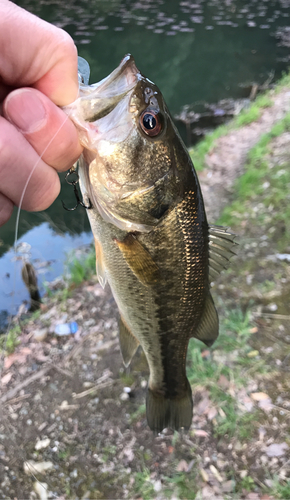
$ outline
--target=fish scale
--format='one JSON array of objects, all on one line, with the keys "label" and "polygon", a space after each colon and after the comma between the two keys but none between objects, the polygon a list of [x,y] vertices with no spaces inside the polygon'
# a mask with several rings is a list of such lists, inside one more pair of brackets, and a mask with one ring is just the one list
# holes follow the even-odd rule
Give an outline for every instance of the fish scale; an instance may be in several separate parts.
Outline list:
[{"label": "fish scale", "polygon": [[116,70],[99,84],[80,87],[80,98],[66,109],[79,130],[80,139],[85,148],[79,164],[80,184],[86,204],[90,198],[93,208],[88,213],[96,245],[97,271],[102,287],[108,280],[120,313],[120,345],[124,362],[127,367],[140,344],[143,348],[150,372],[146,402],[146,413],[149,426],[155,433],[166,427],[189,429],[192,419],[192,391],[186,375],[186,356],[189,339],[194,336],[210,346],[218,335],[218,317],[210,292],[210,280],[227,266],[228,260],[234,251],[234,236],[224,228],[208,226],[201,192],[197,176],[187,151],[174,125],[159,89],[137,69],[132,56],[126,56]]}]

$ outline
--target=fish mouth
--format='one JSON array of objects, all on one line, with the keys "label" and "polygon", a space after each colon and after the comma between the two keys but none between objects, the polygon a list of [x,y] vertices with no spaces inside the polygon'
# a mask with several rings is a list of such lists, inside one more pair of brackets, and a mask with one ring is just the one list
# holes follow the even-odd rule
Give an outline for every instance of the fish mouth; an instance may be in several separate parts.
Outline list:
[{"label": "fish mouth", "polygon": [[90,86],[80,85],[80,96],[78,100],[78,107],[83,120],[87,122],[94,122],[102,118],[110,113],[125,96],[133,90],[138,82],[143,77],[137,68],[134,59],[131,54],[127,54],[122,60],[118,67],[108,76],[99,82]]}]

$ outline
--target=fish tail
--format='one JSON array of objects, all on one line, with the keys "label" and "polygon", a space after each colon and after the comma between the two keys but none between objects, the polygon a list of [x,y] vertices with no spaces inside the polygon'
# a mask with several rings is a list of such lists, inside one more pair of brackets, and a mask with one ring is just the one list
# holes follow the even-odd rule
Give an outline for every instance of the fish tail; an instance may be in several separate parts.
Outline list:
[{"label": "fish tail", "polygon": [[146,413],[148,425],[153,432],[157,433],[162,432],[163,429],[169,427],[175,430],[183,429],[188,430],[192,421],[192,411],[193,407],[191,387],[187,379],[187,385],[186,392],[183,397],[168,398],[150,389],[148,389],[146,401]]}]

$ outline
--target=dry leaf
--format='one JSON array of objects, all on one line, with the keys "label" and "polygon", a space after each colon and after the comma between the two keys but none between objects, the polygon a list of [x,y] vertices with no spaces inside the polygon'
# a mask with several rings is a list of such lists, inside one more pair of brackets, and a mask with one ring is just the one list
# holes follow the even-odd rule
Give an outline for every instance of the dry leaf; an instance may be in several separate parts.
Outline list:
[{"label": "dry leaf", "polygon": [[209,398],[205,397],[196,405],[195,409],[195,413],[199,414],[200,415],[206,412],[207,411],[210,404]]},{"label": "dry leaf", "polygon": [[208,482],[209,481],[209,477],[207,473],[204,469],[200,469],[200,473],[204,482]]},{"label": "dry leaf", "polygon": [[24,462],[24,472],[29,475],[34,475],[40,473],[45,473],[45,471],[49,470],[53,468],[54,468],[54,464],[50,461],[38,462],[36,462],[32,460],[29,460]]},{"label": "dry leaf", "polygon": [[37,440],[36,444],[35,445],[35,450],[40,450],[48,447],[50,443],[50,439],[48,438],[46,438],[42,440]]},{"label": "dry leaf", "polygon": [[212,420],[217,414],[218,413],[216,408],[214,407],[213,407],[209,409],[207,416],[208,420]]},{"label": "dry leaf", "polygon": [[247,494],[246,499],[247,500],[260,500],[260,495],[259,493],[251,492]]},{"label": "dry leaf", "polygon": [[43,483],[39,481],[36,481],[34,484],[34,489],[35,491],[38,495],[40,500],[48,500],[48,487],[47,483]]},{"label": "dry leaf", "polygon": [[220,375],[219,379],[218,380],[218,384],[221,388],[226,389],[229,387],[230,383],[228,379],[227,379],[225,375]]},{"label": "dry leaf", "polygon": [[208,486],[206,486],[202,488],[201,494],[201,498],[204,500],[208,500],[216,498],[216,496],[214,490]]},{"label": "dry leaf", "polygon": [[178,464],[176,468],[176,471],[181,472],[187,472],[188,470],[188,464],[185,460],[181,460]]},{"label": "dry leaf", "polygon": [[268,446],[265,451],[268,457],[276,457],[283,456],[288,449],[289,448],[285,441],[282,443],[275,443]]},{"label": "dry leaf", "polygon": [[272,410],[273,406],[271,400],[272,399],[264,399],[266,400],[259,401],[258,406],[263,410],[266,412],[268,412]]},{"label": "dry leaf", "polygon": [[12,377],[12,372],[8,372],[8,373],[4,375],[1,379],[1,384],[3,385],[7,385],[10,381]]},{"label": "dry leaf", "polygon": [[207,434],[209,433],[201,429],[196,429],[198,430],[194,430],[194,434],[199,437],[208,437],[209,434]]},{"label": "dry leaf", "polygon": [[270,399],[270,398],[266,393],[262,392],[258,392],[250,394],[250,397],[255,401],[260,401],[268,399]]},{"label": "dry leaf", "polygon": [[257,350],[253,350],[249,352],[248,351],[247,356],[249,358],[253,358],[259,355],[259,351]]},{"label": "dry leaf", "polygon": [[211,464],[209,468],[210,468],[210,470],[214,476],[215,476],[218,481],[222,483],[223,482],[223,478],[221,476],[219,472],[214,465]]},{"label": "dry leaf", "polygon": [[23,347],[20,352],[16,353],[14,353],[5,358],[4,364],[4,368],[5,370],[10,368],[15,362],[18,362],[20,364],[26,363],[27,356],[30,354],[31,354],[31,350],[27,347]]},{"label": "dry leaf", "polygon": [[226,493],[228,493],[234,491],[235,487],[235,481],[233,480],[229,480],[225,482],[223,482],[222,487],[222,491]]}]

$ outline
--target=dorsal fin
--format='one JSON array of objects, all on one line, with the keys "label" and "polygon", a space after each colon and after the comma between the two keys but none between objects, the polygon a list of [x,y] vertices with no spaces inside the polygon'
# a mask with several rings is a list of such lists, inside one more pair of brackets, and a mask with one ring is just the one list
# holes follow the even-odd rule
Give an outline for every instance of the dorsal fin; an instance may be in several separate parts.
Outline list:
[{"label": "dorsal fin", "polygon": [[235,247],[238,245],[235,241],[236,236],[234,233],[230,232],[228,228],[221,226],[209,226],[209,276],[211,281],[215,279],[224,268],[225,270],[228,266],[229,260],[235,253]]}]

